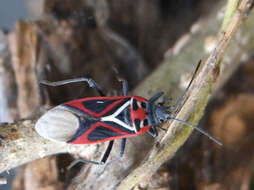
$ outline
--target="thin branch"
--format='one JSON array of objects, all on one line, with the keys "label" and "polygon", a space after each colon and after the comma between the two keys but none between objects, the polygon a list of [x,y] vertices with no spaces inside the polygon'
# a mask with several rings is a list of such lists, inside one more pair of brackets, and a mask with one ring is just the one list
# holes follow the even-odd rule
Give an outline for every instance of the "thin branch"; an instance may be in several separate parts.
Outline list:
[{"label": "thin branch", "polygon": [[224,18],[222,23],[221,30],[221,31],[225,31],[225,30],[230,22],[234,14],[237,9],[238,6],[240,2],[240,0],[228,0],[227,6]]},{"label": "thin branch", "polygon": [[4,171],[9,170],[13,168],[32,161],[38,159],[51,155],[56,154],[67,152],[68,153],[76,153],[78,152],[82,154],[82,151],[87,157],[91,152],[91,156],[95,151],[89,146],[72,145],[64,143],[58,143],[47,140],[39,136],[34,129],[34,126],[37,120],[38,119],[32,119],[30,120],[25,120],[16,122],[11,124],[9,123],[4,123],[0,124],[0,135],[1,133],[0,140],[0,173]]}]

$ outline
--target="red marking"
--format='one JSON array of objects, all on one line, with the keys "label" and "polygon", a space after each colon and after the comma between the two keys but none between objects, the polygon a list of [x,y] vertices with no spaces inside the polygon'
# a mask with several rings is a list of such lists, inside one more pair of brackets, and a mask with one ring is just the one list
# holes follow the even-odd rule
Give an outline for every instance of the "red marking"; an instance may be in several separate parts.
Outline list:
[{"label": "red marking", "polygon": [[[138,132],[134,134],[129,134],[126,132],[111,126],[105,123],[101,122],[98,122],[93,125],[84,133],[76,139],[73,141],[69,143],[72,144],[89,144],[100,143],[117,139],[122,138],[127,138],[138,135],[142,134],[148,131],[151,127],[149,126],[143,128]],[[119,133],[123,135],[109,137],[109,138],[97,140],[95,141],[89,141],[88,138],[88,134],[94,130],[94,129],[99,126],[102,126],[108,128],[113,131]]]},{"label": "red marking", "polygon": [[[138,102],[139,101],[143,101],[141,102],[148,101],[145,98],[137,96],[119,96],[115,97],[92,97],[84,98],[76,100],[74,100],[63,104],[65,104],[71,106],[80,110],[91,115],[91,116],[98,117],[98,118],[102,116],[122,101],[127,98],[136,98]],[[111,104],[107,107],[102,112],[98,113],[93,112],[90,110],[85,108],[82,103],[89,100],[113,100],[111,99],[116,99],[117,101]]]},{"label": "red marking", "polygon": [[144,120],[146,117],[146,113],[144,109],[142,108],[138,108],[138,110],[132,112],[135,112],[133,113],[135,117],[136,118],[142,120]]},{"label": "red marking", "polygon": [[141,102],[147,102],[147,99],[144,98],[139,96],[131,96],[129,97],[134,98],[138,101]]},{"label": "red marking", "polygon": [[[133,106],[131,104],[131,117],[133,126],[135,125],[134,120],[137,119],[138,119],[142,121],[146,119],[146,112],[144,108],[140,107],[136,110],[133,110]],[[135,97],[138,102],[144,102],[148,101],[146,100],[141,97],[137,97],[137,98]]]},{"label": "red marking", "polygon": [[[91,116],[98,117],[98,118],[102,116],[106,113],[111,109],[121,102],[123,101],[123,99],[119,99],[119,100],[111,104],[102,111],[103,112],[97,113],[93,112],[90,110],[84,107],[84,105],[82,104],[84,101],[91,100],[91,98],[82,98],[84,99],[80,99],[65,103],[66,104],[73,107],[77,108],[82,111],[91,115]],[[102,100],[101,97],[100,99],[96,99],[98,100]]]},{"label": "red marking", "polygon": [[[82,134],[77,138],[73,141],[69,143],[74,144],[88,144],[99,143],[114,140],[114,139],[127,138],[141,134],[145,133],[146,132],[151,128],[150,126],[146,126],[142,128],[138,132],[133,134],[129,134],[126,132],[121,130],[102,122],[97,122],[89,128],[86,132]],[[102,116],[127,98],[135,98],[137,101],[142,102],[148,102],[145,98],[137,96],[120,96],[116,97],[91,97],[74,100],[63,104],[65,104],[71,106],[91,115],[91,116],[98,117],[98,118]],[[88,138],[88,134],[90,134],[97,126],[102,126],[111,130],[122,135],[117,136],[113,136],[105,139],[101,139],[93,141],[89,141]],[[84,107],[82,103],[89,100],[115,100],[113,99],[117,100],[115,102],[106,107],[103,111],[99,113],[95,113],[88,109]],[[134,119],[137,118],[141,120],[143,120],[146,118],[146,114],[144,109],[142,108],[137,109],[139,110],[134,111],[131,106],[131,114],[132,122],[134,122]]]}]

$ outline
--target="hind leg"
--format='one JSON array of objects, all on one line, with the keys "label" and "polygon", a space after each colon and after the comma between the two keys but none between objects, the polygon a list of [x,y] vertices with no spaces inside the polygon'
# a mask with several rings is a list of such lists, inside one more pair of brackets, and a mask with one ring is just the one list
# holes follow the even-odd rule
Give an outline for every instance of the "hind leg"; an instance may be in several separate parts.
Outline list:
[{"label": "hind leg", "polygon": [[71,83],[80,82],[87,82],[91,88],[94,88],[100,96],[105,96],[105,95],[99,86],[93,79],[89,78],[81,77],[83,78],[78,78],[70,79],[54,82],[46,81],[46,80],[39,82],[42,84],[50,86],[59,86]]}]

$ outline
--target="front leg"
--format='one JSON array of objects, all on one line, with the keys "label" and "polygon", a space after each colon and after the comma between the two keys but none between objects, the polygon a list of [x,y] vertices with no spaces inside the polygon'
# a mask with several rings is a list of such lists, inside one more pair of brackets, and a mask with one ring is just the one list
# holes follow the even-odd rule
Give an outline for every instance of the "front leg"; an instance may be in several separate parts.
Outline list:
[{"label": "front leg", "polygon": [[155,127],[151,127],[147,132],[148,134],[155,138],[156,137],[158,136],[158,133]]}]

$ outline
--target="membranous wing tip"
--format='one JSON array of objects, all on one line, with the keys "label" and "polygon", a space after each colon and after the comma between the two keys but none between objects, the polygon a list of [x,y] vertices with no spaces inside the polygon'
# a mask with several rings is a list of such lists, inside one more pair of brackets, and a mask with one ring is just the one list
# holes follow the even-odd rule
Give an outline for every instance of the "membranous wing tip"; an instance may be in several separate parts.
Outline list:
[{"label": "membranous wing tip", "polygon": [[76,133],[79,127],[79,118],[69,110],[62,106],[58,106],[54,108],[45,113],[42,117],[40,117],[35,126],[35,129],[39,135],[49,140],[60,142],[66,142],[72,138]]}]

